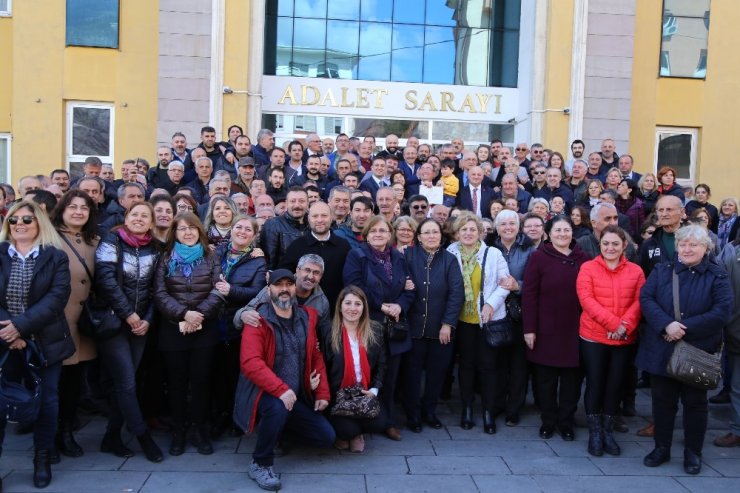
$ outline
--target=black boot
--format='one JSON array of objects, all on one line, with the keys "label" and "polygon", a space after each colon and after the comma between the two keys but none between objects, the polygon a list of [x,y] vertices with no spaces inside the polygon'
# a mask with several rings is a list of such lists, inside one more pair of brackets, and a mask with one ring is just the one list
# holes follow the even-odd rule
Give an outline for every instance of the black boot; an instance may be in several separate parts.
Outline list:
[{"label": "black boot", "polygon": [[33,483],[36,488],[45,488],[50,484],[52,477],[49,456],[49,450],[43,449],[35,450],[34,463]]},{"label": "black boot", "polygon": [[484,411],[483,418],[484,432],[488,434],[496,434],[496,429],[495,420],[493,414],[489,411]]},{"label": "black boot", "polygon": [[162,461],[164,457],[160,448],[154,441],[148,431],[147,431],[142,434],[137,436],[137,439],[147,459],[151,462],[157,463]]},{"label": "black boot", "polygon": [[65,420],[60,423],[55,439],[56,448],[62,455],[74,458],[82,456],[85,452],[82,448],[76,441],[73,434],[73,422]]},{"label": "black boot", "polygon": [[171,444],[169,450],[169,454],[173,456],[178,456],[183,454],[185,450],[186,444],[186,434],[184,430],[180,429],[177,429],[173,432]]},{"label": "black boot", "polygon": [[474,426],[473,417],[473,411],[472,406],[467,405],[463,407],[461,419],[461,428],[465,430],[470,430]]},{"label": "black boot", "polygon": [[209,437],[207,429],[205,426],[201,425],[196,427],[192,442],[196,448],[198,453],[204,455],[208,455],[213,454],[214,450]]},{"label": "black boot", "polygon": [[602,424],[602,415],[596,414],[592,414],[587,416],[589,431],[588,452],[590,455],[599,457],[603,455]]},{"label": "black boot", "polygon": [[613,433],[617,416],[603,415],[603,447],[605,452],[611,455],[617,456],[621,454],[621,450],[614,438]]},{"label": "black boot", "polygon": [[697,454],[688,448],[684,448],[684,470],[687,474],[696,475],[700,473],[702,464],[702,458],[701,454]]},{"label": "black boot", "polygon": [[118,457],[129,458],[134,456],[134,452],[125,446],[122,441],[120,434],[121,433],[120,429],[108,429],[105,434],[101,443],[100,451],[106,453],[111,453]]}]

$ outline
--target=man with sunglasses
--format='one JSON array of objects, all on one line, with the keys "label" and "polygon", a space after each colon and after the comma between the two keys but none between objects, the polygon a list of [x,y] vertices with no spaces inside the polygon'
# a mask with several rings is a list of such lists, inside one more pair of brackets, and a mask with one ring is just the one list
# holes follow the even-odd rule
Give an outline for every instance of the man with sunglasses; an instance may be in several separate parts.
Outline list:
[{"label": "man with sunglasses", "polygon": [[517,143],[515,149],[515,158],[523,168],[527,170],[529,169],[530,161],[527,157],[529,152],[528,147],[526,143]]},{"label": "man with sunglasses", "polygon": [[532,192],[533,194],[547,186],[546,185],[546,178],[547,166],[543,163],[537,162],[532,165],[531,176],[532,174]]},{"label": "man with sunglasses", "polygon": [[427,197],[417,194],[410,197],[409,202],[409,208],[411,217],[419,223],[427,217],[429,209],[429,203]]}]

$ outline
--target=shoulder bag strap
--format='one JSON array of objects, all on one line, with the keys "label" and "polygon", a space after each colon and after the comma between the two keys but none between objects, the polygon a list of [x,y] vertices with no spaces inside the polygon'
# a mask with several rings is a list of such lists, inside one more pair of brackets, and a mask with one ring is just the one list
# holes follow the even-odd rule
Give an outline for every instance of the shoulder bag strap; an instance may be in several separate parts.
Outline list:
[{"label": "shoulder bag strap", "polygon": [[679,301],[679,281],[678,276],[674,268],[672,272],[672,293],[673,301],[674,317],[676,321],[681,322],[681,315]]},{"label": "shoulder bag strap", "polygon": [[90,270],[86,264],[85,260],[78,252],[70,241],[66,237],[63,232],[59,234],[59,235],[71,249],[85,270],[91,282],[95,282],[93,276]]},{"label": "shoulder bag strap", "polygon": [[487,257],[488,252],[489,248],[487,245],[483,244],[483,248],[485,248],[481,272],[481,285],[480,289],[479,298],[480,309],[482,310],[484,303],[484,299],[485,273],[485,269]]}]

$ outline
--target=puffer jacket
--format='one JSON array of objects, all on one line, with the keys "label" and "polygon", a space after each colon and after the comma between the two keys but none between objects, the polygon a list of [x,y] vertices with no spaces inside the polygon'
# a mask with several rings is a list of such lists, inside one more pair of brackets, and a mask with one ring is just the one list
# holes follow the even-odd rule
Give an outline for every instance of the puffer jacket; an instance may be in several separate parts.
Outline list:
[{"label": "puffer jacket", "polygon": [[454,256],[445,250],[440,249],[432,254],[432,261],[428,263],[429,253],[424,250],[422,246],[418,245],[406,249],[404,253],[410,276],[416,288],[416,299],[409,312],[409,318],[411,337],[415,339],[422,338],[438,339],[442,324],[447,324],[454,328],[457,324],[458,317],[464,302],[464,292],[462,275],[459,264]]},{"label": "puffer jacket", "polygon": [[697,266],[689,267],[675,260],[656,264],[641,291],[640,298],[642,311],[647,323],[641,335],[636,364],[640,368],[657,375],[666,376],[666,365],[673,351],[674,343],[664,341],[665,327],[675,320],[673,307],[672,284],[672,274],[674,267],[679,279],[679,305],[682,319],[681,323],[686,326],[686,332],[683,338],[686,342],[708,352],[714,352],[718,349],[722,336],[722,329],[730,318],[732,307],[732,293],[727,274],[723,268],[706,256]]},{"label": "puffer jacket", "polygon": [[509,274],[516,279],[519,285],[519,291],[509,294],[515,296],[520,296],[524,283],[524,272],[531,253],[534,251],[533,244],[530,238],[523,234],[519,234],[509,250],[504,246],[500,238],[496,238],[493,245],[499,249],[507,263],[509,270]]},{"label": "puffer jacket", "polygon": [[[609,268],[600,254],[593,260],[584,263],[579,272],[576,283],[576,289],[582,309],[579,332],[581,339],[608,345],[624,345],[634,343],[637,337],[637,330],[641,315],[639,300],[640,289],[646,281],[640,266],[630,262],[623,256],[614,271]],[[624,340],[608,339],[607,333],[616,330],[624,322],[628,337]]]},{"label": "puffer jacket", "polygon": [[296,239],[303,235],[308,228],[307,221],[299,222],[286,212],[282,215],[268,220],[261,229],[260,246],[266,256],[267,265],[270,270],[276,269],[280,262],[281,258],[285,253],[289,245]]},{"label": "puffer jacket", "polygon": [[[264,258],[260,257],[251,258],[245,255],[237,264],[233,266],[226,281],[230,283],[230,290],[226,298],[226,310],[223,318],[226,323],[226,338],[230,340],[239,338],[241,334],[241,327],[237,328],[230,322],[238,309],[248,304],[266,285],[266,266]],[[223,269],[223,261],[228,252],[228,245],[223,245],[216,250],[216,256],[220,261]]]},{"label": "puffer jacket", "polygon": [[130,246],[122,240],[116,232],[111,232],[100,242],[96,251],[95,266],[95,277],[96,293],[106,304],[111,306],[123,324],[127,317],[135,313],[142,319],[151,323],[153,315],[153,303],[151,290],[159,254],[154,241],[145,246],[137,248]]},{"label": "puffer jacket", "polygon": [[725,328],[725,340],[728,353],[740,354],[740,239],[736,241],[727,245],[722,252],[721,262],[724,266],[728,273],[729,280],[733,291],[734,299],[734,306],[732,315]]},{"label": "puffer jacket", "polygon": [[[47,366],[60,362],[73,354],[75,348],[64,313],[71,291],[71,284],[68,258],[65,252],[51,246],[42,246],[36,258],[28,294],[28,307],[25,312],[17,316],[11,316],[7,309],[7,292],[11,267],[11,259],[8,254],[9,242],[2,242],[0,246],[0,320],[10,320],[24,339],[33,338],[39,345]],[[3,341],[0,346],[7,347]]]}]

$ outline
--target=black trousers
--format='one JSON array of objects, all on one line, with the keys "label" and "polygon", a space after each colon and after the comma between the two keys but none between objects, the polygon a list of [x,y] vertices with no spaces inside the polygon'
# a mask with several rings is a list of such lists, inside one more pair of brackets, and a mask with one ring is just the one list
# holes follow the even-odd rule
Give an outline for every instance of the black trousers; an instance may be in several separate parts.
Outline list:
[{"label": "black trousers", "polygon": [[[181,430],[185,429],[188,418],[197,426],[204,426],[207,417],[211,380],[211,372],[216,346],[194,348],[187,350],[162,352],[168,377],[168,396],[173,420],[176,427]],[[190,389],[191,400],[188,408],[188,388]]]},{"label": "black trousers", "polygon": [[585,371],[586,383],[584,402],[586,414],[600,414],[615,415],[619,414],[620,403],[623,395],[623,385],[626,369],[630,367],[632,349],[631,345],[610,345],[593,342],[580,339],[580,353],[582,365]]},{"label": "black trousers", "polygon": [[137,393],[142,413],[145,418],[153,418],[169,416],[166,393],[166,377],[163,359],[158,348],[158,332],[149,332],[141,361],[137,370]]},{"label": "black trousers", "polygon": [[507,417],[518,415],[525,403],[528,384],[529,370],[526,358],[526,345],[523,338],[521,322],[514,322],[514,342],[499,352],[497,362],[497,370],[498,376],[496,394],[496,413],[504,412]]},{"label": "black trousers", "polygon": [[653,414],[655,427],[655,445],[670,447],[672,442],[675,418],[678,408],[679,397],[683,406],[684,446],[697,454],[701,454],[707,426],[708,414],[707,391],[691,387],[671,378],[651,374],[651,387]]},{"label": "black trousers", "polygon": [[459,362],[459,382],[462,405],[471,407],[474,397],[475,385],[477,377],[481,395],[483,410],[490,411],[493,415],[495,408],[495,398],[497,379],[497,360],[499,352],[499,348],[491,348],[486,344],[484,332],[480,326],[459,321],[456,334],[458,340],[460,357]]},{"label": "black trousers", "polygon": [[77,407],[80,401],[82,380],[83,375],[82,366],[79,364],[66,365],[62,366],[58,392],[59,396],[59,421],[72,423],[76,417]]},{"label": "black trousers", "polygon": [[[404,354],[402,367],[404,380],[402,401],[408,419],[419,421],[422,414],[429,415],[435,414],[438,401],[445,379],[448,367],[453,358],[453,346],[452,342],[442,345],[438,339],[421,338],[412,340],[412,350]],[[425,372],[423,397],[421,394],[422,376]]]},{"label": "black trousers", "polygon": [[395,398],[396,388],[400,370],[403,354],[399,354],[392,356],[388,355],[386,361],[386,371],[383,382],[383,387],[380,391],[379,396],[383,415],[386,421],[384,429],[397,426],[395,416]]},{"label": "black trousers", "polygon": [[574,427],[574,416],[580,396],[580,391],[582,379],[582,374],[580,368],[565,368],[534,364],[534,375],[536,382],[534,388],[537,395],[537,400],[541,413],[541,418],[543,425],[550,426],[561,425]]},{"label": "black trousers", "polygon": [[240,369],[240,338],[225,342],[220,342],[215,349],[216,353],[214,365],[212,381],[213,395],[213,412],[216,417],[227,415],[231,417],[234,407],[234,397]]},{"label": "black trousers", "polygon": [[336,439],[346,440],[350,440],[363,433],[382,433],[386,428],[387,418],[381,406],[381,412],[376,418],[370,419],[358,419],[349,417],[337,416],[329,416],[329,420],[336,434]]}]

